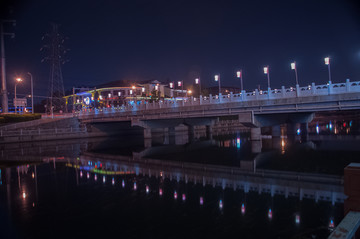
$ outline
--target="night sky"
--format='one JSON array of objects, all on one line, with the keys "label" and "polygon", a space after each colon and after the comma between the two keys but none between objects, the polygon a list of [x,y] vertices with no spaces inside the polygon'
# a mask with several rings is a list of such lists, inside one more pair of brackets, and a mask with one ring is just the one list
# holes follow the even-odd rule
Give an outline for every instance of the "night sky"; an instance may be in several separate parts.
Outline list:
[{"label": "night sky", "polygon": [[[62,66],[65,89],[69,90],[72,86],[93,86],[112,81],[123,80],[133,80],[140,81],[154,79],[161,81],[171,81],[184,80],[185,84],[193,83],[195,77],[200,76],[204,86],[216,86],[213,75],[220,74],[222,86],[241,86],[235,77],[236,70],[243,68],[244,84],[245,90],[252,90],[260,83],[262,90],[267,87],[266,77],[263,73],[264,65],[270,65],[270,78],[272,88],[280,88],[282,84],[288,87],[295,85],[295,76],[290,67],[290,62],[296,60],[300,85],[306,85],[312,82],[323,85],[328,79],[328,73],[323,58],[330,55],[333,82],[341,82],[348,78],[353,81],[360,81],[360,16],[359,5],[354,1],[316,1],[312,0],[280,1],[146,1],[130,0],[126,1],[58,0],[1,1],[1,19],[16,19],[17,26],[6,25],[5,29],[16,34],[15,38],[6,37],[6,46],[8,91],[13,92],[15,76],[29,72],[34,73],[35,95],[47,95],[49,65],[40,61],[44,55],[40,52],[43,35],[51,30],[50,22],[61,24],[60,31],[69,38],[65,44],[71,50],[67,55],[69,62]],[[29,85],[18,86],[18,93],[25,93],[29,91]]]}]

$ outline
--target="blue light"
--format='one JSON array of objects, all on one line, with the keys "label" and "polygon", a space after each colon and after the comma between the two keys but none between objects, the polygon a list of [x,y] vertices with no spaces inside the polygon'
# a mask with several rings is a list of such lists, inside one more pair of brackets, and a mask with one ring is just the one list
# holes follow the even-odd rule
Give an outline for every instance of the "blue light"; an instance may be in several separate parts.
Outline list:
[{"label": "blue light", "polygon": [[300,129],[297,129],[297,135],[300,135],[301,131]]},{"label": "blue light", "polygon": [[320,130],[319,125],[316,125],[316,133],[319,134],[320,132]]},{"label": "blue light", "polygon": [[239,138],[237,138],[236,142],[236,146],[239,150],[240,149],[241,141],[241,139]]},{"label": "blue light", "polygon": [[330,120],[329,126],[330,132],[332,130],[333,126]]}]

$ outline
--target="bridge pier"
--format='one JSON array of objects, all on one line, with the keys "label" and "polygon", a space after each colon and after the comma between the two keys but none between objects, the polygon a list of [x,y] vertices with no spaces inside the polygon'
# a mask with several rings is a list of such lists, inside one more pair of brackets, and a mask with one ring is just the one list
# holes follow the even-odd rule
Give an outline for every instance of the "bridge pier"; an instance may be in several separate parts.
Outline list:
[{"label": "bridge pier", "polygon": [[301,142],[305,142],[308,141],[308,123],[301,123],[300,126],[300,132],[301,138]]},{"label": "bridge pier", "polygon": [[206,125],[206,135],[207,139],[212,139],[212,126],[210,125]]},{"label": "bridge pier", "polygon": [[262,144],[261,139],[261,128],[251,128],[251,139],[250,137],[251,143],[251,148],[253,153],[261,153]]},{"label": "bridge pier", "polygon": [[287,137],[287,142],[288,144],[292,144],[295,143],[296,129],[297,131],[296,127],[296,124],[294,123],[287,123],[286,128],[287,126],[287,133],[286,131]]},{"label": "bridge pier", "polygon": [[274,125],[276,126],[272,126],[272,147],[273,149],[277,149],[281,148],[281,129],[280,125]]},{"label": "bridge pier", "polygon": [[193,141],[195,137],[194,127],[195,126],[191,125],[186,126],[188,127],[188,132],[189,142],[192,142]]}]

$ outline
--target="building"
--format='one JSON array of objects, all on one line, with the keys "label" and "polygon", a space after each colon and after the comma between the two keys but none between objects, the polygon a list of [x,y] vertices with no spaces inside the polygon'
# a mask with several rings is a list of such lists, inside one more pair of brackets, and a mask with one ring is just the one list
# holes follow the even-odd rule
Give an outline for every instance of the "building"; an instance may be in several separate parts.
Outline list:
[{"label": "building", "polygon": [[124,105],[140,103],[142,101],[147,101],[149,102],[163,100],[167,100],[176,98],[180,100],[187,96],[186,90],[178,89],[174,89],[173,85],[159,82],[161,81],[153,80],[142,83],[136,83],[129,86],[97,88],[73,88],[73,94],[65,96],[67,106],[69,111],[76,111],[85,108],[92,108],[115,107]]}]

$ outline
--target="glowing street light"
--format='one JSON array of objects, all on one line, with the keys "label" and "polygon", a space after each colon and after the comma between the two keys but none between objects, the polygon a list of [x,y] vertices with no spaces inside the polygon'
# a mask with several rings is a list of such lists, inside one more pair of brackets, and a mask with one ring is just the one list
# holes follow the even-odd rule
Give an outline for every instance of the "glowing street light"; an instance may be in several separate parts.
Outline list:
[{"label": "glowing street light", "polygon": [[174,88],[174,84],[175,83],[171,82],[170,81],[169,86],[171,89]]},{"label": "glowing street light", "polygon": [[219,94],[220,96],[221,90],[220,76],[220,73],[219,75],[215,75],[214,78],[217,83],[218,81],[219,87]]},{"label": "glowing street light", "polygon": [[295,61],[291,63],[291,69],[295,71],[296,83],[296,85],[299,85],[298,81],[298,77],[296,65],[296,62]]},{"label": "glowing street light", "polygon": [[324,58],[325,64],[326,65],[328,66],[329,82],[330,84],[331,82],[331,78],[330,63],[330,58],[329,57],[326,57]]},{"label": "glowing street light", "polygon": [[269,66],[266,66],[262,69],[264,69],[264,74],[267,75],[268,85],[268,89],[270,89],[270,85],[269,70]]},{"label": "glowing street light", "polygon": [[195,84],[198,84],[199,86],[199,97],[201,94],[201,87],[200,78],[196,78],[195,80]]},{"label": "glowing street light", "polygon": [[17,92],[16,94],[17,84],[23,81],[22,80],[21,78],[16,78],[15,86],[15,90],[14,94],[15,92],[14,103],[15,109],[15,113],[17,113]]},{"label": "glowing street light", "polygon": [[238,70],[236,74],[238,79],[240,79],[241,85],[241,93],[243,90],[243,81],[242,77],[243,73],[242,75],[242,70],[239,71]]}]

